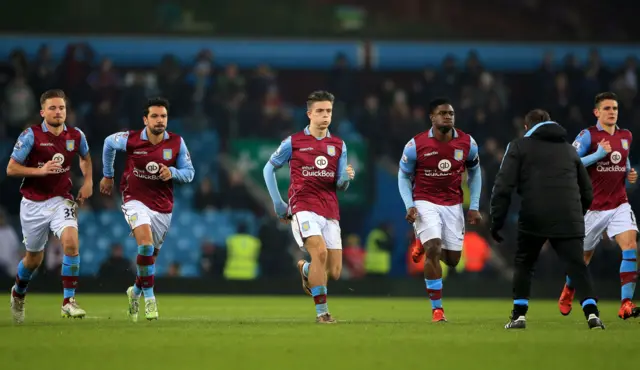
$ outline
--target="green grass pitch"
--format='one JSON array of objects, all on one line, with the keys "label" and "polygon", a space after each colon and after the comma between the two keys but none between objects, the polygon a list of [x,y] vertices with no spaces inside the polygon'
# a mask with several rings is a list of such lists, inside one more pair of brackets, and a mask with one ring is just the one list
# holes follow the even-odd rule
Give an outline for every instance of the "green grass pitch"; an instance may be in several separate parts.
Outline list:
[{"label": "green grass pitch", "polygon": [[462,369],[544,369],[613,369],[619,366],[635,366],[639,358],[640,320],[623,321],[617,318],[618,302],[600,302],[601,317],[608,329],[601,331],[589,331],[581,311],[577,308],[569,317],[562,317],[553,301],[532,301],[526,331],[507,331],[503,328],[511,308],[511,301],[505,300],[444,299],[444,303],[449,323],[430,323],[430,306],[427,299],[363,298],[329,297],[329,309],[340,322],[335,325],[319,325],[314,323],[315,313],[312,300],[304,295],[297,297],[238,297],[158,295],[160,321],[147,322],[141,312],[139,323],[130,323],[126,316],[126,295],[79,295],[79,303],[88,312],[84,320],[63,319],[59,316],[60,296],[33,293],[27,297],[25,324],[17,326],[12,323],[7,299],[4,313],[0,318],[0,368],[93,369],[146,368],[151,369],[327,369]]}]

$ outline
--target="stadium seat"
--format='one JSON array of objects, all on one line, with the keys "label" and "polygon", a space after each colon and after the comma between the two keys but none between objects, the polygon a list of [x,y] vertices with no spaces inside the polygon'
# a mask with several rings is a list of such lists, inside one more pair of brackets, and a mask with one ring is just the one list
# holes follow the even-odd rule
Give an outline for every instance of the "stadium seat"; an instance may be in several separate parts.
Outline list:
[{"label": "stadium seat", "polygon": [[114,210],[101,211],[97,216],[98,220],[101,227],[105,227],[106,228],[110,226],[119,222],[124,222],[124,217],[121,211]]},{"label": "stadium seat", "polygon": [[187,228],[192,225],[198,223],[200,220],[200,215],[196,212],[184,210],[177,214],[174,214],[173,219],[177,219],[177,223],[180,227],[181,228]]},{"label": "stadium seat", "polygon": [[182,278],[183,277],[196,277],[200,276],[200,272],[199,265],[197,264],[186,264],[181,266],[180,270]]}]

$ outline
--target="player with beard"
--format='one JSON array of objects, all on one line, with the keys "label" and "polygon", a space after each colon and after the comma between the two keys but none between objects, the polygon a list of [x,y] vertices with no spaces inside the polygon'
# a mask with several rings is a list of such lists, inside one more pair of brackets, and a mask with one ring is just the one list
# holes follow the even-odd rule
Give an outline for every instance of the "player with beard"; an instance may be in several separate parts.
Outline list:
[{"label": "player with beard", "polygon": [[137,321],[139,308],[138,300],[144,293],[145,305],[145,315],[147,320],[154,320],[158,318],[157,304],[154,293],[155,260],[163,243],[170,226],[174,201],[173,194],[173,182],[188,183],[192,181],[195,173],[186,144],[180,136],[166,131],[168,116],[169,102],[162,98],[149,99],[144,112],[143,120],[146,127],[141,130],[135,130],[113,134],[105,139],[103,151],[103,178],[100,184],[101,193],[111,195],[114,184],[114,163],[116,151],[127,152],[127,161],[120,185],[123,201],[122,209],[138,245],[137,268],[137,277],[134,285],[128,288],[127,293],[129,304],[129,316],[132,321]]},{"label": "player with beard", "polygon": [[413,261],[417,263],[425,252],[424,275],[427,293],[431,301],[433,322],[446,321],[442,304],[442,275],[441,260],[450,267],[456,267],[461,257],[465,228],[463,209],[462,175],[468,170],[468,182],[470,190],[470,205],[467,217],[470,224],[476,224],[482,219],[479,208],[482,183],[477,144],[471,136],[454,127],[455,112],[449,100],[440,98],[430,102],[429,110],[432,126],[430,130],[418,134],[406,144],[399,164],[398,183],[400,194],[407,210],[406,220],[413,225],[420,243],[412,252]]},{"label": "player with beard", "polygon": [[26,254],[19,264],[15,284],[12,289],[10,306],[14,322],[23,323],[25,316],[25,297],[28,285],[35,271],[43,261],[45,247],[50,230],[61,242],[64,254],[61,271],[64,292],[61,315],[70,318],[82,318],[87,313],[75,302],[75,292],[78,281],[80,260],[79,251],[78,225],[76,214],[77,205],[70,192],[72,187],[70,172],[73,159],[76,155],[80,155],[80,167],[85,179],[76,200],[80,203],[89,198],[93,192],[92,164],[85,135],[77,128],[69,127],[65,124],[67,103],[65,93],[61,90],[48,90],[40,97],[42,123],[28,128],[20,135],[13,150],[7,169],[7,175],[24,178],[20,191],[23,196],[20,208],[20,217]]}]

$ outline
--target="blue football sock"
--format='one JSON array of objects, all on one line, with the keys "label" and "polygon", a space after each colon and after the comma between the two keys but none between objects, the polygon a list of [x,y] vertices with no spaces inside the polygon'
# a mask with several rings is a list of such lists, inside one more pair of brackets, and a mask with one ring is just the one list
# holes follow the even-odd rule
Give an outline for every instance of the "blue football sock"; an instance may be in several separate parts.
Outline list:
[{"label": "blue football sock", "polygon": [[566,285],[568,288],[572,288],[571,281],[570,277],[567,274],[566,277]]},{"label": "blue football sock", "polygon": [[[154,298],[154,289],[155,265],[153,257],[154,251],[154,247],[150,245],[142,245],[138,247],[137,266],[137,273],[145,299]],[[137,290],[134,284],[134,293],[135,295]]]},{"label": "blue football sock", "polygon": [[79,255],[73,256],[63,255],[62,266],[61,272],[63,284],[63,292],[64,300],[75,296],[75,292],[77,285],[79,273],[80,258]]},{"label": "blue football sock", "polygon": [[16,282],[14,286],[15,293],[22,295],[26,294],[28,284],[32,278],[33,272],[25,267],[23,261],[21,260],[18,265],[18,269],[16,278]]},{"label": "blue football sock", "polygon": [[317,316],[324,315],[322,314],[328,313],[327,296],[327,291],[326,286],[318,286],[310,288],[315,304]]},{"label": "blue football sock", "polygon": [[425,279],[426,286],[426,290],[431,302],[432,309],[442,308],[442,295],[443,283],[441,278],[432,280]]},{"label": "blue football sock", "polygon": [[305,264],[303,266],[303,276],[308,278],[309,268],[310,266],[310,262],[305,262]]},{"label": "blue football sock", "polygon": [[621,301],[629,300],[633,299],[637,278],[637,252],[635,248],[631,250],[624,250],[622,253],[622,259],[620,267],[621,295]]}]

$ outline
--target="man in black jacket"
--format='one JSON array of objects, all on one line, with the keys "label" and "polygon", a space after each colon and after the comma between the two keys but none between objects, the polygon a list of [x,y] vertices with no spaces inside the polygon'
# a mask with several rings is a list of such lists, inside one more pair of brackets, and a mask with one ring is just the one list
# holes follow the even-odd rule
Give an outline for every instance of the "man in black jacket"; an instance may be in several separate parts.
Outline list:
[{"label": "man in black jacket", "polygon": [[504,225],[514,187],[522,199],[519,217],[518,244],[516,255],[513,287],[514,305],[510,322],[504,326],[508,329],[525,328],[531,282],[536,262],[542,247],[547,240],[567,265],[567,272],[583,299],[581,303],[590,328],[604,329],[597,307],[589,274],[583,258],[583,239],[585,235],[584,216],[593,199],[592,187],[588,174],[574,148],[566,140],[567,131],[556,123],[551,121],[548,112],[537,109],[528,113],[525,119],[527,132],[524,137],[512,141],[507,147],[499,172],[496,177],[491,200],[492,235],[496,241],[501,242],[500,231]]}]

